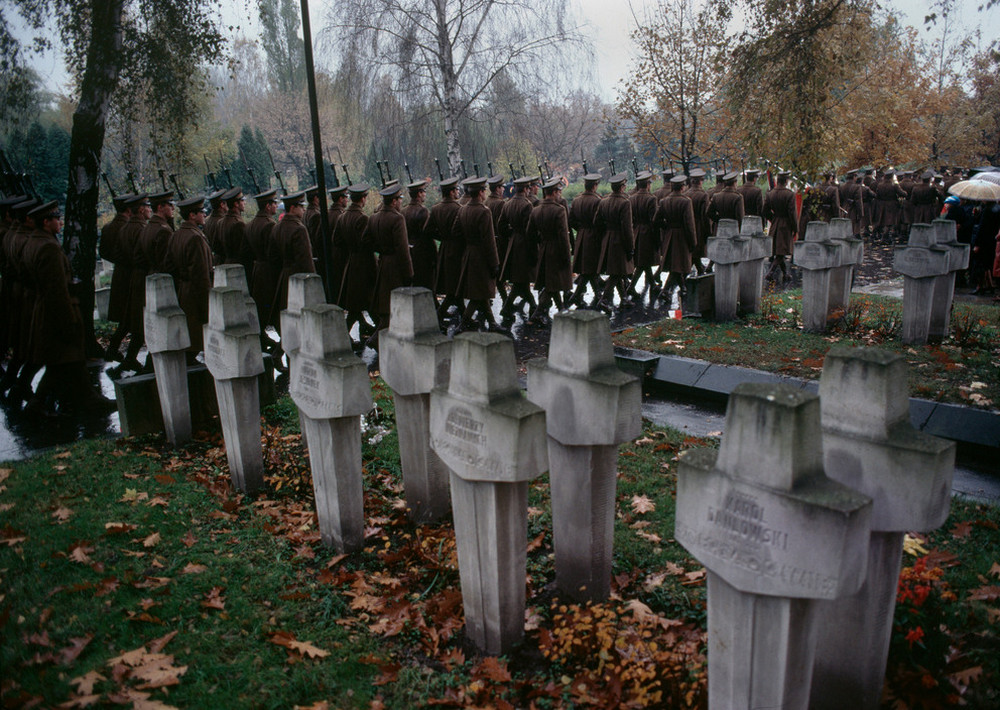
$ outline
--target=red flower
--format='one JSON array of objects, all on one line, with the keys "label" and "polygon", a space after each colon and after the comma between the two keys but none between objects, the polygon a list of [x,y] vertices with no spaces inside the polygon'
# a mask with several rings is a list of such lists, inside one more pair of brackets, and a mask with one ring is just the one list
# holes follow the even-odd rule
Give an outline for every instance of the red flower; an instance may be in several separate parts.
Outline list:
[{"label": "red flower", "polygon": [[909,644],[912,649],[913,642],[919,642],[924,636],[924,632],[922,628],[918,626],[914,629],[910,631],[906,634],[905,639]]}]

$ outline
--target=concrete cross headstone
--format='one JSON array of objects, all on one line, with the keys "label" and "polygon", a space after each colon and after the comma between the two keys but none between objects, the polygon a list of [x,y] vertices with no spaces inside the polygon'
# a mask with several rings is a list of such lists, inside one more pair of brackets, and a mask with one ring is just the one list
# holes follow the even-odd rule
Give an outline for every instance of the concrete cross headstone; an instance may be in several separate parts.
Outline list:
[{"label": "concrete cross headstone", "polygon": [[825,332],[830,311],[831,280],[834,273],[842,265],[843,253],[843,244],[831,240],[829,234],[830,224],[820,221],[810,221],[807,226],[804,241],[797,243],[794,252],[794,262],[802,271],[802,316],[803,330],[810,332]]},{"label": "concrete cross headstone", "polygon": [[[298,350],[300,346],[300,332],[301,312],[303,308],[324,303],[325,295],[322,279],[318,274],[303,273],[290,275],[288,284],[287,308],[280,313],[281,338],[282,348],[291,359],[293,352]],[[308,437],[303,416],[300,409],[300,430],[303,444],[308,444]]]},{"label": "concrete cross headstone", "polygon": [[931,320],[939,279],[948,276],[952,259],[950,248],[937,244],[937,226],[918,223],[912,225],[907,245],[896,249],[894,257],[894,269],[904,275],[902,343],[925,343],[929,340]]},{"label": "concrete cross headstone", "polygon": [[526,583],[528,481],[547,470],[544,410],[524,398],[518,386],[513,342],[503,335],[487,333],[464,333],[454,338],[448,388],[436,387],[431,394],[431,446],[450,470],[452,504],[467,634],[470,640],[486,654],[502,654],[523,637]]},{"label": "concrete cross headstone", "polygon": [[902,355],[874,349],[833,348],[826,356],[820,386],[825,471],[831,478],[873,498],[867,572],[863,586],[856,593],[819,604],[820,627],[809,708],[816,710],[876,710],[879,706],[888,653],[905,530],[927,531],[942,525],[948,515],[955,454],[955,444],[915,430],[910,423],[906,360]]},{"label": "concrete cross headstone", "polygon": [[172,445],[177,446],[191,440],[192,424],[186,362],[186,351],[191,343],[185,314],[179,305],[172,277],[167,274],[149,274],[146,278],[146,295],[144,311],[144,331],[147,348],[153,360],[157,388],[165,433]]},{"label": "concrete cross headstone", "polygon": [[324,543],[341,552],[353,552],[362,548],[364,527],[360,416],[372,408],[371,387],[366,364],[353,353],[343,310],[335,305],[321,304],[302,308],[299,329],[300,346],[291,357],[290,395],[304,416],[321,537]]},{"label": "concrete cross headstone", "polygon": [[721,219],[718,224],[715,237],[709,237],[706,246],[706,255],[714,263],[715,319],[720,321],[736,319],[740,289],[740,264],[748,259],[750,252],[750,239],[739,234],[739,226],[736,220],[728,219]]},{"label": "concrete cross headstone", "polygon": [[405,495],[411,518],[416,522],[430,522],[450,513],[449,478],[447,468],[430,446],[430,396],[434,386],[447,384],[450,367],[452,343],[440,330],[432,292],[426,288],[408,287],[392,291],[390,327],[380,332],[379,340],[381,376],[393,391]]},{"label": "concrete cross headstone", "polygon": [[234,486],[242,492],[252,492],[263,486],[263,465],[260,420],[260,399],[257,377],[264,369],[258,334],[248,320],[253,309],[247,308],[243,292],[238,287],[212,288],[209,295],[209,321],[204,327],[205,359],[206,365],[214,380],[228,461]]},{"label": "concrete cross headstone", "polygon": [[759,311],[765,271],[766,261],[771,251],[771,239],[764,233],[761,217],[756,215],[746,215],[740,226],[740,235],[749,240],[748,258],[740,264],[739,309],[745,313],[755,313]]},{"label": "concrete cross headstone", "polygon": [[968,269],[970,256],[970,245],[957,241],[957,226],[954,220],[936,219],[932,224],[935,229],[937,247],[946,249],[949,254],[948,274],[936,278],[932,300],[928,338],[939,341],[948,335],[953,298],[956,272]]},{"label": "concrete cross headstone", "polygon": [[222,264],[214,267],[213,284],[215,288],[233,287],[239,289],[243,295],[245,304],[249,311],[248,320],[249,326],[259,335],[261,329],[255,303],[250,294],[247,275],[242,264]]},{"label": "concrete cross headstone", "polygon": [[617,369],[608,316],[597,312],[575,311],[557,314],[553,322],[548,359],[534,359],[528,363],[528,399],[545,409],[547,432],[557,587],[580,601],[606,599],[610,593],[618,445],[639,435],[641,431],[641,385],[638,379]]},{"label": "concrete cross headstone", "polygon": [[791,385],[738,384],[730,396],[720,451],[692,450],[680,458],[678,477],[675,538],[708,569],[709,705],[713,710],[764,708],[807,709],[816,637],[816,600],[836,598],[857,591],[864,577],[872,500],[824,476],[819,399]]},{"label": "concrete cross headstone", "polygon": [[864,258],[863,240],[854,237],[852,224],[849,219],[841,218],[834,218],[829,221],[828,236],[833,243],[840,245],[841,264],[832,270],[830,278],[829,301],[828,305],[831,310],[842,310],[846,312],[849,304],[855,269],[860,268]]}]

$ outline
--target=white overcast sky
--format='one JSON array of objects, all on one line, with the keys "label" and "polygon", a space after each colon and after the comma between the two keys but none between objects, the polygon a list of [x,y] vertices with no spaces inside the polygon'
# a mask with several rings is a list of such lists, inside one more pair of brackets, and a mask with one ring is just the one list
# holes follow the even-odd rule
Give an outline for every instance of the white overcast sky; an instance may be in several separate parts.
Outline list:
[{"label": "white overcast sky", "polygon": [[[656,0],[585,0],[570,0],[577,7],[586,23],[596,63],[597,92],[607,101],[613,100],[618,82],[628,71],[631,58],[630,32],[634,26],[632,8],[640,18],[648,7],[656,7]],[[979,28],[986,42],[1000,34],[1000,6],[984,12],[976,10],[983,0],[957,0],[957,21],[968,30]],[[924,28],[923,20],[930,4],[927,0],[883,0],[883,5],[890,11],[898,15],[903,23],[917,27],[923,37],[936,30]],[[33,58],[33,64],[50,90],[62,92],[67,79],[62,57],[55,52]],[[247,0],[221,0],[225,23],[242,25],[241,34],[256,33],[256,18],[248,18]],[[328,4],[337,0],[311,0],[310,7],[314,37],[323,24],[323,15]],[[8,14],[9,20],[16,20],[15,12]]]}]

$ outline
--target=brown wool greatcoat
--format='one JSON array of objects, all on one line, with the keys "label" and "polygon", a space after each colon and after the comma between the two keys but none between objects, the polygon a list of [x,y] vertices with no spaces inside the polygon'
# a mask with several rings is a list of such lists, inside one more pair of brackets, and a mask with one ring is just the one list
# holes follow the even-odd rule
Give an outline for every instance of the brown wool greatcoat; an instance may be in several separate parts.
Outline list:
[{"label": "brown wool greatcoat", "polygon": [[164,271],[164,266],[167,244],[173,231],[173,225],[158,214],[154,214],[142,229],[133,246],[133,263],[128,310],[128,319],[129,329],[134,337],[144,333],[145,279],[147,275]]},{"label": "brown wool greatcoat", "polygon": [[536,276],[538,255],[537,245],[526,238],[526,229],[533,205],[530,199],[523,193],[517,193],[507,201],[503,208],[498,222],[501,242],[506,242],[506,249],[502,259],[502,272],[499,280],[517,283],[529,283],[534,281]]},{"label": "brown wool greatcoat", "polygon": [[414,273],[410,251],[405,217],[399,210],[385,207],[370,218],[367,231],[369,240],[378,256],[378,268],[376,281],[375,310],[380,317],[386,318],[390,315],[391,293],[395,288],[411,285]]},{"label": "brown wool greatcoat", "polygon": [[204,231],[211,250],[214,265],[225,263],[225,249],[223,241],[221,237],[221,229],[225,216],[215,209],[208,217],[204,225]]},{"label": "brown wool greatcoat", "polygon": [[659,202],[654,222],[664,235],[665,245],[663,267],[672,273],[678,273],[685,276],[690,272],[692,265],[692,253],[696,246],[697,234],[693,203],[690,197],[679,192],[673,192]]},{"label": "brown wool greatcoat", "polygon": [[55,237],[40,229],[35,229],[27,239],[22,254],[23,269],[27,290],[34,294],[31,306],[30,330],[27,362],[37,365],[54,365],[85,360],[83,322],[77,297],[71,294],[72,275],[69,261]]},{"label": "brown wool greatcoat", "polygon": [[275,228],[271,230],[270,250],[270,259],[273,264],[281,264],[271,312],[273,320],[278,322],[280,312],[287,308],[288,282],[291,275],[299,273],[315,273],[315,266],[308,231],[300,218],[286,213]]},{"label": "brown wool greatcoat", "polygon": [[876,196],[874,215],[872,223],[874,227],[885,228],[895,228],[899,221],[901,210],[901,200],[906,197],[905,192],[897,185],[890,180],[881,180],[875,188]]},{"label": "brown wool greatcoat", "polygon": [[307,228],[309,234],[311,249],[314,259],[314,263],[319,260],[322,253],[321,248],[321,220],[319,207],[310,200],[303,218],[303,222]]},{"label": "brown wool greatcoat", "polygon": [[185,314],[191,343],[189,351],[196,354],[203,349],[203,327],[208,321],[209,292],[212,286],[212,262],[211,249],[205,236],[197,225],[189,221],[183,221],[178,229],[169,237],[166,254],[166,271],[173,277],[179,305]]},{"label": "brown wool greatcoat", "polygon": [[100,240],[100,257],[115,264],[112,275],[108,317],[108,321],[121,322],[126,318],[132,266],[132,257],[130,245],[124,244],[123,233],[129,221],[129,216],[119,212],[102,230]]},{"label": "brown wool greatcoat", "polygon": [[16,223],[6,232],[4,247],[7,267],[12,278],[11,303],[11,310],[9,314],[9,337],[15,358],[25,360],[30,357],[30,342],[31,320],[35,294],[28,282],[29,277],[25,270],[24,251],[32,231],[23,224]]},{"label": "brown wool greatcoat", "polygon": [[[699,259],[706,255],[707,240],[711,233],[711,220],[708,213],[709,205],[709,197],[707,192],[700,185],[687,189],[683,194],[691,199],[695,222],[696,243],[691,257]],[[662,250],[664,257],[666,256],[666,241],[664,237],[664,246]]]},{"label": "brown wool greatcoat", "polygon": [[421,204],[411,202],[403,208],[403,215],[406,221],[407,236],[410,247],[410,253],[413,270],[413,285],[430,289],[434,289],[434,280],[437,261],[437,248],[433,238],[428,234],[426,230],[430,215],[428,208]]},{"label": "brown wool greatcoat", "polygon": [[720,219],[735,219],[740,227],[746,213],[742,195],[734,187],[730,186],[723,189],[712,196],[709,203],[709,218],[717,225]]},{"label": "brown wool greatcoat", "polygon": [[499,222],[500,216],[504,205],[506,201],[502,198],[489,194],[484,201],[485,206],[490,210],[493,223],[494,232],[497,243],[496,247],[499,256],[506,253],[507,244],[505,239],[500,235]]},{"label": "brown wool greatcoat", "polygon": [[601,201],[600,197],[596,193],[584,192],[572,200],[569,213],[569,225],[576,233],[573,265],[573,269],[576,273],[589,275],[598,273],[600,269],[601,241],[601,235],[594,229],[594,218]]},{"label": "brown wool greatcoat", "polygon": [[841,216],[841,212],[840,191],[837,185],[830,183],[825,183],[821,188],[824,192],[825,200],[821,211],[820,218],[822,221],[829,222],[833,219]]},{"label": "brown wool greatcoat", "polygon": [[746,183],[738,187],[737,191],[743,198],[744,211],[745,215],[750,215],[761,216],[763,208],[763,191],[756,184]]},{"label": "brown wool greatcoat", "polygon": [[939,215],[941,206],[940,193],[936,188],[927,183],[923,183],[915,185],[911,194],[911,199],[913,203],[913,223],[924,223],[929,224]]},{"label": "brown wool greatcoat", "polygon": [[532,209],[526,232],[528,239],[539,245],[539,257],[536,287],[554,291],[563,291],[571,289],[573,284],[567,211],[560,203],[544,200]]},{"label": "brown wool greatcoat", "polygon": [[454,227],[456,239],[461,239],[465,245],[460,276],[460,296],[472,300],[488,300],[496,295],[496,277],[499,267],[499,260],[494,229],[493,214],[485,204],[470,203],[462,208],[458,214]]},{"label": "brown wool greatcoat", "polygon": [[452,296],[457,296],[462,259],[466,244],[455,239],[454,232],[455,221],[462,206],[455,199],[445,198],[430,210],[428,223],[425,229],[427,236],[440,242],[438,255],[434,293]]},{"label": "brown wool greatcoat", "polygon": [[[330,236],[327,245],[329,249],[332,267],[331,277],[332,281],[328,292],[335,295],[339,292],[343,273],[346,262],[346,254],[336,247],[333,237],[339,219],[345,211],[340,205],[335,202],[328,210],[328,225]],[[325,281],[327,277],[322,268],[319,272]],[[319,258],[319,253],[314,253],[315,257]]]},{"label": "brown wool greatcoat", "polygon": [[911,195],[916,183],[911,177],[908,176],[899,181],[899,186],[903,191],[905,195],[903,202],[900,219],[903,224],[911,224],[913,221],[913,205]]},{"label": "brown wool greatcoat", "polygon": [[345,310],[356,313],[370,309],[374,293],[375,280],[377,273],[377,264],[370,244],[364,241],[369,219],[359,204],[352,202],[337,223],[337,229],[334,235],[334,243],[346,256],[341,286],[335,302]]},{"label": "brown wool greatcoat", "polygon": [[632,259],[634,247],[631,214],[631,206],[625,194],[613,192],[602,199],[595,215],[595,227],[601,235],[602,243],[601,260],[601,272],[613,276],[631,275],[634,271]]},{"label": "brown wool greatcoat", "polygon": [[634,192],[629,198],[631,206],[635,249],[634,261],[636,269],[645,269],[658,265],[662,259],[661,238],[658,230],[653,227],[653,218],[657,208],[657,199],[647,190]]},{"label": "brown wool greatcoat", "polygon": [[271,243],[276,221],[261,209],[249,224],[246,235],[247,246],[252,255],[252,282],[251,295],[257,306],[258,320],[262,328],[268,325],[278,325],[279,314],[271,309],[275,301],[281,267],[281,263],[271,258],[272,251]]},{"label": "brown wool greatcoat", "polygon": [[220,234],[224,249],[224,264],[243,264],[248,283],[252,288],[253,256],[246,242],[246,224],[242,217],[230,212],[224,219],[220,227]]},{"label": "brown wool greatcoat", "polygon": [[768,235],[772,238],[772,255],[788,255],[792,254],[794,240],[797,233],[796,206],[795,193],[786,187],[777,186],[766,193],[764,204],[763,215],[770,223]]}]

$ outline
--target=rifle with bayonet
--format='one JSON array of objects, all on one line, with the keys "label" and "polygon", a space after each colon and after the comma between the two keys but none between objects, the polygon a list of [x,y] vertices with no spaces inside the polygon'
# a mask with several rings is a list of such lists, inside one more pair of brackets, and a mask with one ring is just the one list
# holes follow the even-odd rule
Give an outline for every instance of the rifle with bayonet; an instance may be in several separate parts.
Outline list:
[{"label": "rifle with bayonet", "polygon": [[553,175],[549,166],[547,158],[546,157],[543,161],[543,166],[544,164],[546,175],[547,173],[547,179],[551,179]]},{"label": "rifle with bayonet", "polygon": [[473,160],[474,176],[479,178],[479,167],[475,149],[473,146]]},{"label": "rifle with bayonet", "polygon": [[632,160],[632,164],[634,173],[636,177],[638,180],[638,176],[639,170],[636,157],[634,153],[633,152]]},{"label": "rifle with bayonet", "polygon": [[384,175],[381,162],[377,158],[375,162],[378,171],[380,176],[381,186],[383,188],[385,188],[387,183],[386,179]]},{"label": "rifle with bayonet", "polygon": [[185,195],[178,183],[176,174],[170,173],[168,176],[173,184],[175,191],[179,200],[185,200]]},{"label": "rifle with bayonet", "polygon": [[461,160],[460,161],[460,167],[463,180],[467,179],[468,177],[464,159],[463,159]]},{"label": "rifle with bayonet", "polygon": [[609,167],[611,171],[612,176],[616,174],[615,163],[615,162],[614,158],[610,158],[608,162]]},{"label": "rifle with bayonet", "polygon": [[585,175],[589,174],[589,170],[587,164],[587,163],[583,149],[581,147],[581,161],[583,170],[583,174]]},{"label": "rifle with bayonet", "polygon": [[134,176],[134,174],[130,169],[127,173],[127,178],[131,186],[133,194],[141,194],[138,188]]},{"label": "rifle with bayonet", "polygon": [[212,189],[212,191],[217,191],[219,188],[216,179],[215,172],[211,170],[211,168],[207,156],[207,154],[203,154],[203,158],[206,166],[208,182]]},{"label": "rifle with bayonet", "polygon": [[434,161],[437,168],[437,171],[439,175],[439,182],[443,182],[444,180],[443,174],[440,163],[439,159],[435,157]]},{"label": "rifle with bayonet", "polygon": [[386,171],[387,178],[386,182],[388,183],[393,181],[393,177],[391,171],[391,167],[383,149],[383,163],[385,167]]},{"label": "rifle with bayonet", "polygon": [[113,201],[117,196],[117,195],[108,178],[107,173],[102,171],[101,176],[105,183],[109,193]]},{"label": "rifle with bayonet", "polygon": [[350,177],[346,163],[342,163],[341,166],[344,172],[346,178],[349,186],[350,185],[354,183],[353,182]]},{"label": "rifle with bayonet", "polygon": [[260,194],[261,192],[260,187],[255,174],[249,163],[246,159],[241,148],[237,146],[239,156],[244,169],[250,177],[254,190],[254,194]]},{"label": "rifle with bayonet", "polygon": [[511,173],[511,180],[517,179],[517,176],[513,163],[509,161],[508,165]]},{"label": "rifle with bayonet", "polygon": [[404,169],[407,176],[408,184],[412,184],[414,182],[412,176],[408,163],[404,158]]},{"label": "rifle with bayonet", "polygon": [[223,155],[221,150],[221,148],[219,152],[220,156],[220,165],[226,177],[228,184],[228,188],[232,190],[233,182],[230,169],[223,159]]},{"label": "rifle with bayonet", "polygon": [[283,181],[281,174],[277,169],[273,159],[273,156],[268,146],[267,148],[267,152],[272,169],[281,189],[283,195],[287,195],[288,193]]}]

